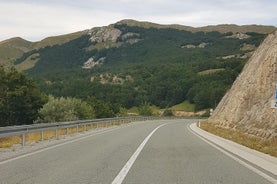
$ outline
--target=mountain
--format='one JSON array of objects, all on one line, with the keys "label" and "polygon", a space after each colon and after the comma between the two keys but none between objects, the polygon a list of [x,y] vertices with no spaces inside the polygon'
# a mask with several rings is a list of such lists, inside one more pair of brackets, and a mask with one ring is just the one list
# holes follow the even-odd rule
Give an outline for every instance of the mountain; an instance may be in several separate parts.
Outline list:
[{"label": "mountain", "polygon": [[223,98],[208,121],[218,126],[226,128],[236,129],[245,133],[268,139],[273,138],[277,139],[277,126],[276,109],[271,108],[272,101],[275,101],[275,96],[277,76],[277,30],[269,35],[267,37],[251,57],[245,66],[242,72],[236,80],[231,88]]},{"label": "mountain", "polygon": [[80,32],[73,33],[65,35],[49,37],[42,40],[38,42],[31,42],[18,37],[13,38],[0,42],[0,65],[9,66],[13,65],[14,61],[18,58],[22,56],[23,54],[32,50],[43,48],[49,46],[57,45],[62,44],[77,38],[86,33],[84,31],[80,31]]},{"label": "mountain", "polygon": [[[16,59],[9,60],[17,68],[36,80],[40,87],[44,92],[58,96],[70,96],[84,99],[91,97],[105,101],[112,104],[119,104],[124,107],[128,108],[142,104],[149,103],[164,108],[186,101],[195,104],[195,111],[216,106],[237,77],[247,60],[268,34],[277,28],[273,27],[252,25],[248,26],[224,25],[195,28],[178,25],[162,25],[146,22],[141,22],[130,20],[124,20],[108,26],[94,28],[73,34],[49,38],[36,43],[24,42],[26,49],[20,49],[21,53],[17,55]],[[10,46],[12,51],[18,49],[17,44]]]},{"label": "mountain", "polygon": [[22,54],[31,50],[32,46],[33,43],[25,40],[21,38],[17,37],[15,38],[13,38],[0,42],[0,64],[3,65],[11,65],[14,60],[22,55]]},{"label": "mountain", "polygon": [[[18,37],[9,39],[4,41],[0,42],[0,65],[12,65],[16,58],[20,57],[24,53],[35,49],[39,49],[48,46],[58,45],[63,44],[79,37],[83,35],[88,33],[89,30],[86,30],[78,32],[59,36],[49,37],[37,42],[31,42]],[[216,32],[225,33],[230,32],[235,33],[239,33],[254,32],[263,34],[267,34],[273,31],[276,28],[272,26],[252,25],[248,25],[240,26],[232,24],[227,24],[212,26],[208,26],[196,28],[187,26],[179,25],[165,25],[157,24],[149,22],[142,22],[131,20],[126,19],[118,22],[116,24],[109,26],[112,27],[115,25],[125,24],[131,27],[153,28],[162,29],[169,29],[167,28],[195,32],[201,32],[199,31],[207,32],[218,31]]]},{"label": "mountain", "polygon": [[222,33],[232,32],[233,33],[239,33],[254,32],[263,34],[267,34],[272,32],[276,28],[273,26],[253,25],[243,25],[241,26],[233,24],[225,24],[208,26],[200,27],[193,27],[181,25],[174,24],[170,25],[164,25],[148,22],[141,22],[133,20],[129,20],[127,19],[125,20],[120,21],[116,24],[125,24],[129,26],[135,27],[152,28],[156,28],[161,29],[168,28],[181,30],[193,32],[199,32],[201,31],[206,32],[210,32],[214,31]]}]

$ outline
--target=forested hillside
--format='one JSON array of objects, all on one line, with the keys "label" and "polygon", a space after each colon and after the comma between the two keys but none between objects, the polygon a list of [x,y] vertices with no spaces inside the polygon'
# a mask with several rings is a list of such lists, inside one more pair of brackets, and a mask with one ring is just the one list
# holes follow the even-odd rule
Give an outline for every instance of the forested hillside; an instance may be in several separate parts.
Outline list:
[{"label": "forested hillside", "polygon": [[163,28],[132,26],[123,23],[119,23],[102,28],[93,28],[83,35],[66,43],[50,46],[27,52],[15,61],[16,66],[33,63],[32,67],[24,72],[38,82],[39,86],[43,92],[59,97],[75,97],[84,100],[93,99],[102,101],[113,106],[129,108],[147,103],[163,108],[169,107],[187,100],[195,105],[195,110],[214,108],[239,74],[248,58],[265,37],[267,35],[253,32],[241,33],[229,32],[225,33],[215,32],[192,32],[171,28]]}]

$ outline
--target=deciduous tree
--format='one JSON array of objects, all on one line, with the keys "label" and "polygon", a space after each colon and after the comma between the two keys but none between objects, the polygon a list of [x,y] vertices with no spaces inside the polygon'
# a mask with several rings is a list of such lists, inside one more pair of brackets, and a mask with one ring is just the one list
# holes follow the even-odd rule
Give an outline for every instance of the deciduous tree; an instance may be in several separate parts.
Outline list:
[{"label": "deciduous tree", "polygon": [[14,68],[8,69],[7,71],[2,67],[0,65],[0,126],[15,125],[28,124],[32,124],[34,120],[36,120],[38,116],[38,111],[43,105],[43,104],[47,102],[47,96],[41,93],[33,81],[21,73],[20,73]]}]

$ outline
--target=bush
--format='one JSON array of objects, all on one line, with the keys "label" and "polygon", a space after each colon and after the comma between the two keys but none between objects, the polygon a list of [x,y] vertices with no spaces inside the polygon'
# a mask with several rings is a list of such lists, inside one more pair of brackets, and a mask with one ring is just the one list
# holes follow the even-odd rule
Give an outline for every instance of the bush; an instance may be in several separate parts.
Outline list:
[{"label": "bush", "polygon": [[93,112],[92,107],[85,102],[81,101],[80,99],[72,98],[62,98],[64,97],[59,98],[55,98],[51,96],[49,98],[49,102],[43,106],[43,108],[39,110],[40,117],[37,122],[45,122],[43,123],[51,122],[55,122],[70,121],[82,119],[82,120],[86,119],[90,119],[93,118]]},{"label": "bush", "polygon": [[173,111],[171,109],[167,109],[163,112],[163,116],[174,116]]},{"label": "bush", "polygon": [[139,115],[144,116],[152,116],[153,114],[153,112],[152,111],[149,103],[144,103],[138,107]]}]

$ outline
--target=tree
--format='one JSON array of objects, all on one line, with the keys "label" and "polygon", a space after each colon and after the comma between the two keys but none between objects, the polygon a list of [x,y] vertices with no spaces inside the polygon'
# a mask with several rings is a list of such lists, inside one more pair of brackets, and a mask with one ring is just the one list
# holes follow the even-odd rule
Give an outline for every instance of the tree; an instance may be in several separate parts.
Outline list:
[{"label": "tree", "polygon": [[91,106],[85,102],[84,102],[79,99],[73,98],[67,97],[69,98],[60,97],[62,98],[55,98],[51,96],[49,98],[49,102],[44,105],[42,109],[39,110],[40,117],[37,122],[46,122],[44,123],[51,122],[58,122],[67,121],[80,120],[89,119],[93,118],[93,111]]},{"label": "tree", "polygon": [[115,117],[116,115],[119,111],[119,106],[115,104],[113,106],[111,103],[103,101],[103,100],[98,99],[94,97],[89,97],[88,99],[88,103],[91,105],[96,118],[106,118]]},{"label": "tree", "polygon": [[16,125],[27,124],[32,124],[34,120],[35,120],[39,117],[38,111],[47,101],[47,96],[40,92],[39,90],[32,80],[28,79],[26,76],[19,72],[14,68],[8,69],[7,71],[0,65],[0,126]]}]

